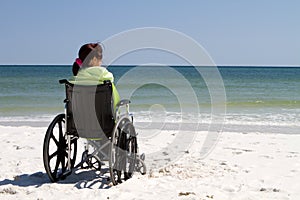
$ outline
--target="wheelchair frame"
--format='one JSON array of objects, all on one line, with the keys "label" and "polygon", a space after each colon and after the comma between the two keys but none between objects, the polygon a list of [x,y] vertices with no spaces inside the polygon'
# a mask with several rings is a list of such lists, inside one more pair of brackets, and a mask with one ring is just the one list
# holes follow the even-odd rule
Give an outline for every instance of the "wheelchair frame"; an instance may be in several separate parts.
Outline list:
[{"label": "wheelchair frame", "polygon": [[[132,177],[134,171],[138,171],[142,174],[146,174],[146,167],[144,162],[145,156],[144,154],[140,155],[138,153],[137,136],[133,123],[133,116],[129,111],[130,100],[122,100],[117,104],[115,113],[113,113],[114,117],[114,125],[112,131],[105,142],[101,144],[102,141],[97,138],[82,137],[88,141],[84,148],[85,148],[80,162],[75,167],[75,162],[77,154],[77,141],[81,135],[78,133],[74,119],[70,114],[70,109],[68,105],[72,100],[72,98],[68,98],[68,87],[72,87],[75,85],[64,79],[59,81],[60,84],[65,84],[66,89],[65,110],[64,114],[57,115],[50,124],[45,135],[43,147],[43,161],[46,172],[52,182],[55,182],[64,179],[71,174],[73,169],[77,169],[81,168],[86,169],[93,169],[101,171],[102,166],[107,162],[110,176],[106,178],[111,181],[113,185],[117,185],[119,183]],[[102,84],[97,86],[102,86],[108,84],[112,85],[108,80]],[[92,153],[89,153],[89,147],[92,146],[94,150]],[[125,106],[125,112],[121,114],[121,108]],[[51,144],[55,145],[54,146],[53,150]],[[71,132],[69,127],[73,128]]]}]

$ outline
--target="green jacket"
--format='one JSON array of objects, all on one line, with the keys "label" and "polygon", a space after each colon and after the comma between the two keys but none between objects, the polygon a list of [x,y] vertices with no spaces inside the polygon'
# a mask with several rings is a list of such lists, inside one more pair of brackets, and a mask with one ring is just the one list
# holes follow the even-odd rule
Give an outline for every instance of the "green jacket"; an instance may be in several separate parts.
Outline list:
[{"label": "green jacket", "polygon": [[104,84],[102,83],[106,80],[108,80],[112,82],[112,92],[114,108],[115,110],[117,104],[120,100],[120,98],[117,90],[113,82],[114,80],[113,74],[103,67],[95,66],[96,67],[91,67],[80,69],[77,75],[78,76],[73,76],[69,81],[74,84],[85,85],[91,85]]}]

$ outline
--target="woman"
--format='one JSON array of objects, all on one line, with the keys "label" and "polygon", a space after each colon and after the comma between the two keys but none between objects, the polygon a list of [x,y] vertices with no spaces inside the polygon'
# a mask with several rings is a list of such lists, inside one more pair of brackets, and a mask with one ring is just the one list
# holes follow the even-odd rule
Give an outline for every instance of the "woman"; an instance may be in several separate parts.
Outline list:
[{"label": "woman", "polygon": [[113,95],[114,108],[116,108],[116,104],[119,102],[120,98],[118,93],[113,83],[114,79],[113,74],[103,67],[101,67],[102,61],[102,47],[97,43],[90,43],[84,45],[79,49],[78,56],[73,64],[72,70],[74,76],[71,81],[72,82],[76,84],[87,85],[94,85],[101,84],[106,80],[108,80],[112,82],[112,88],[113,92],[112,97]]}]

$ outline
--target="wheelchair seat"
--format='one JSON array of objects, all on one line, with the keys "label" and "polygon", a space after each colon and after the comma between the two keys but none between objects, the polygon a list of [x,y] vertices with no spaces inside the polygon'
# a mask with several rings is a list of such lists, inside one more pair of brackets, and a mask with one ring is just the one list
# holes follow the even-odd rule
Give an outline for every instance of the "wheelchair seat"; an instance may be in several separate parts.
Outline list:
[{"label": "wheelchair seat", "polygon": [[110,81],[106,81],[102,84],[98,85],[75,85],[70,83],[65,85],[66,89],[66,115],[68,119],[66,127],[67,127],[67,134],[73,135],[77,135],[82,138],[97,139],[102,139],[111,137],[115,122],[113,111],[112,92],[112,84]]}]

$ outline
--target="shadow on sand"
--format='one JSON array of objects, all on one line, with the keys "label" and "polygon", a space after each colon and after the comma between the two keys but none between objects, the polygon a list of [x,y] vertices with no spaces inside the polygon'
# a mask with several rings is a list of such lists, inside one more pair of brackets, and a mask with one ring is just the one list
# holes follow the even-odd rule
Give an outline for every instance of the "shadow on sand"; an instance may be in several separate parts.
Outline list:
[{"label": "shadow on sand", "polygon": [[111,187],[109,176],[103,175],[108,171],[105,169],[101,170],[101,174],[100,172],[95,170],[91,170],[73,169],[73,172],[63,180],[61,180],[55,183],[52,183],[49,178],[47,174],[42,172],[38,172],[31,174],[24,174],[15,176],[12,180],[8,179],[0,180],[0,186],[8,185],[10,184],[16,186],[24,187],[33,186],[37,188],[40,187],[45,184],[74,184],[74,188],[75,187],[79,189],[88,188],[92,188],[107,189]]}]

